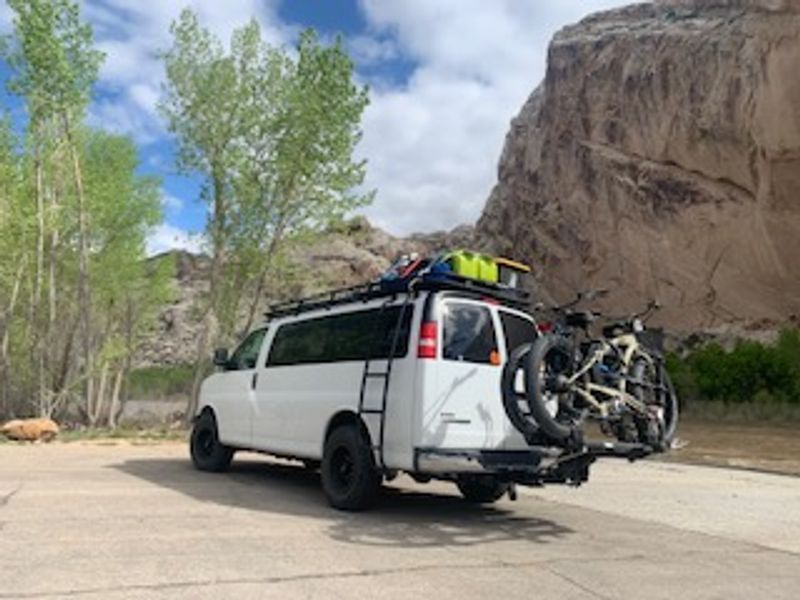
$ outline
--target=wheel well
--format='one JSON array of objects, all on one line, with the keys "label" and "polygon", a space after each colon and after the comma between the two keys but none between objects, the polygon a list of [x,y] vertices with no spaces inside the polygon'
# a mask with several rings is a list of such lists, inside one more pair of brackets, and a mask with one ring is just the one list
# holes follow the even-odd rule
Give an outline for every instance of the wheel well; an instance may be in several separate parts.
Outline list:
[{"label": "wheel well", "polygon": [[332,417],[327,426],[323,440],[323,449],[326,442],[331,433],[337,428],[344,425],[354,425],[358,427],[366,437],[367,440],[370,440],[370,436],[367,427],[359,415],[354,412],[347,410],[339,412]]},{"label": "wheel well", "polygon": [[216,415],[214,410],[211,406],[207,405],[196,415],[195,419],[198,419],[205,414],[209,414],[216,422]]}]

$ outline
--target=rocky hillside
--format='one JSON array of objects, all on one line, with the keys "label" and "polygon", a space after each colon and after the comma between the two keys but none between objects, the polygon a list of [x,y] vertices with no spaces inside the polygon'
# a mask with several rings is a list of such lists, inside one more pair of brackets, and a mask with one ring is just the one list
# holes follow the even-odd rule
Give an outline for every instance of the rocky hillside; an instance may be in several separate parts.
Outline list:
[{"label": "rocky hillside", "polygon": [[[358,284],[374,279],[387,269],[398,255],[414,251],[429,252],[446,245],[450,238],[447,234],[433,234],[405,240],[394,237],[372,226],[364,218],[356,218],[337,228],[320,235],[309,245],[298,246],[290,255],[291,268],[286,276],[269,284],[270,291],[263,299],[263,309],[273,302],[288,298],[296,298],[324,290]],[[175,295],[173,301],[161,311],[153,332],[147,339],[137,358],[137,366],[182,364],[194,362],[195,357],[199,323],[196,311],[197,301],[208,288],[210,260],[205,256],[177,251],[151,259],[156,260],[172,259],[175,263]]]},{"label": "rocky hillside", "polygon": [[674,328],[714,327],[724,323],[771,327],[800,316],[800,0],[680,0],[637,5],[595,15],[560,31],[551,43],[546,76],[513,121],[499,165],[499,179],[476,229],[484,244],[538,265],[543,288],[562,299],[580,287],[606,287],[613,290],[606,307],[618,312],[639,306],[645,298],[658,297],[666,307],[661,320]]}]

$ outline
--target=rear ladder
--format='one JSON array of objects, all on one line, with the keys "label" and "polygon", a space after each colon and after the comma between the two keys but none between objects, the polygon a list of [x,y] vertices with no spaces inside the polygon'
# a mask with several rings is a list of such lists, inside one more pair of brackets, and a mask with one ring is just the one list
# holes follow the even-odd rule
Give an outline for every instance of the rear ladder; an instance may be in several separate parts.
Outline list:
[{"label": "rear ladder", "polygon": [[[370,371],[370,365],[375,360],[374,355],[377,344],[375,340],[370,346],[364,364],[360,389],[358,411],[366,425],[370,435],[372,450],[376,466],[380,469],[384,469],[384,449],[386,410],[393,364],[396,354],[401,332],[408,309],[413,303],[412,294],[408,294],[400,309],[398,318],[393,331],[391,344],[386,363],[385,371]],[[378,407],[366,407],[366,395],[368,383],[371,379],[384,380],[380,396],[381,400]],[[390,307],[395,298],[390,298],[381,307],[382,311]],[[377,425],[377,432],[373,431],[372,425]],[[410,321],[408,335],[410,336]]]}]

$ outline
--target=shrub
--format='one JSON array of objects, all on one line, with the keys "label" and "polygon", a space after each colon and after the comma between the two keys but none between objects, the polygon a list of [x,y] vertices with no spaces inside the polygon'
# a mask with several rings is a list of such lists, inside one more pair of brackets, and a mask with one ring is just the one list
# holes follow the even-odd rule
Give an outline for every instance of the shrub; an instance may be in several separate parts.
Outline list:
[{"label": "shrub", "polygon": [[674,354],[668,356],[667,367],[673,378],[676,388],[684,403],[689,404],[699,401],[716,401],[728,404],[756,402],[761,405],[771,403],[800,405],[800,330],[784,330],[774,344],[767,345],[754,341],[739,341],[733,349],[727,351],[717,344],[710,344],[682,358]]}]

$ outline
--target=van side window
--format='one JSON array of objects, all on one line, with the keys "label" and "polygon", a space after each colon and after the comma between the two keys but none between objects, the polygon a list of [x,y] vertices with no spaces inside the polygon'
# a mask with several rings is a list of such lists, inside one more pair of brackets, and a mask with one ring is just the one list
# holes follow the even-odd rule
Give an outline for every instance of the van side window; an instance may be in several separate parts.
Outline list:
[{"label": "van side window", "polygon": [[324,361],[327,342],[329,335],[329,323],[327,319],[315,319],[306,321],[285,324],[279,328],[274,339],[268,356],[267,365],[288,365],[320,362]]},{"label": "van side window", "polygon": [[[302,364],[340,362],[365,360],[368,355],[373,359],[386,359],[390,354],[394,333],[400,317],[401,306],[382,309],[374,309],[353,312],[285,324],[279,328],[273,341],[267,361],[267,366],[285,366]],[[413,311],[409,306],[403,316],[394,357],[401,358],[407,354],[411,319]]]},{"label": "van side window", "polygon": [[239,370],[254,369],[256,366],[261,347],[266,333],[266,329],[261,329],[251,332],[235,351],[229,360],[226,370]]},{"label": "van side window", "polygon": [[538,335],[534,323],[529,319],[501,310],[499,314],[505,336],[505,342],[508,357],[518,347],[528,343],[533,343],[536,339]]},{"label": "van side window", "polygon": [[450,302],[444,305],[443,334],[443,359],[474,363],[491,364],[491,353],[497,350],[497,342],[490,311],[486,307]]}]

